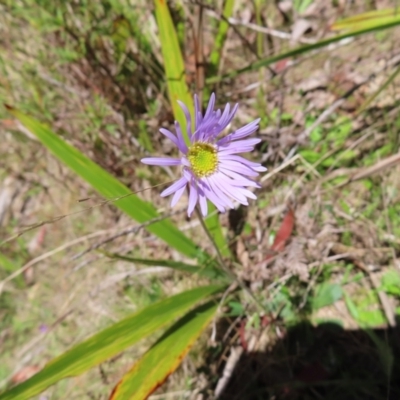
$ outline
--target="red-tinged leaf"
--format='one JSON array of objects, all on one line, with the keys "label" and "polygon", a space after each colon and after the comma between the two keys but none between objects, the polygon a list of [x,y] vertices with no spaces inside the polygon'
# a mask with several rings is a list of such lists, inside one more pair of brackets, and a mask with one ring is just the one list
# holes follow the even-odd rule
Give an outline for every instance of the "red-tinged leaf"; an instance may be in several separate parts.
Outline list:
[{"label": "red-tinged leaf", "polygon": [[283,220],[281,225],[277,233],[273,244],[271,250],[278,252],[284,250],[286,243],[291,236],[294,227],[294,223],[295,219],[293,208],[289,208],[289,209]]},{"label": "red-tinged leaf", "polygon": [[35,365],[29,365],[22,368],[12,376],[11,381],[13,384],[17,384],[25,381],[31,377],[35,374],[41,369],[39,366]]},{"label": "red-tinged leaf", "polygon": [[178,367],[203,330],[211,321],[219,305],[214,302],[208,302],[189,313],[169,329],[157,342],[132,368],[122,379],[114,389],[108,400],[145,400],[166,381],[166,380]]},{"label": "red-tinged leaf", "polygon": [[241,323],[239,330],[239,336],[242,347],[245,352],[249,351],[248,350],[248,344],[245,335],[246,320],[243,320]]},{"label": "red-tinged leaf", "polygon": [[288,65],[291,59],[287,58],[286,59],[280,60],[275,64],[275,72],[278,73],[282,72]]}]

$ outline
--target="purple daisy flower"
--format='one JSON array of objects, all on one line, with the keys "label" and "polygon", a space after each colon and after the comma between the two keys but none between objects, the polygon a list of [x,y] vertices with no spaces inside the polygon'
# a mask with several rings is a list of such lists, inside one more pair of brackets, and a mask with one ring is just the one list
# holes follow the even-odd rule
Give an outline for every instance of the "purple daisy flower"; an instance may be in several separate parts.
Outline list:
[{"label": "purple daisy flower", "polygon": [[260,188],[259,184],[248,177],[257,177],[259,173],[267,170],[261,164],[250,161],[236,154],[252,151],[261,140],[257,138],[242,140],[257,130],[260,118],[223,137],[221,135],[231,122],[238,108],[238,103],[231,109],[228,103],[224,110],[214,110],[215,100],[216,95],[212,94],[206,111],[202,116],[198,97],[194,95],[195,111],[195,131],[191,132],[191,116],[186,106],[182,102],[178,102],[185,113],[187,123],[186,127],[190,145],[186,145],[179,122],[175,122],[176,135],[164,128],[159,131],[173,142],[182,154],[181,158],[151,157],[140,160],[145,164],[163,166],[182,166],[182,177],[175,182],[161,193],[162,197],[174,194],[171,203],[172,208],[181,197],[187,186],[189,187],[189,197],[188,214],[190,217],[198,201],[203,216],[207,216],[207,199],[213,203],[219,211],[223,212],[234,207],[233,200],[248,206],[248,198],[256,199],[255,195],[245,187],[250,186]]}]

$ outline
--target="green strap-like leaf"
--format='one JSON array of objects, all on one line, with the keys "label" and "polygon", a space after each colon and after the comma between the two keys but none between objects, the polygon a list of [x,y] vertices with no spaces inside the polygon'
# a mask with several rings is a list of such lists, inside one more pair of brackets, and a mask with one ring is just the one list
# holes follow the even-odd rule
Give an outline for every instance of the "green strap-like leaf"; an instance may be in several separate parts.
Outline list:
[{"label": "green strap-like leaf", "polygon": [[215,268],[213,260],[209,260],[209,262],[204,262],[204,266],[201,267],[184,263],[179,261],[169,260],[144,259],[121,255],[115,253],[111,253],[102,251],[102,253],[108,257],[125,261],[133,263],[140,264],[148,266],[160,266],[165,267],[206,277],[211,278],[209,279],[227,278],[226,273],[219,269]]},{"label": "green strap-like leaf", "polygon": [[353,16],[340,20],[334,23],[331,27],[332,30],[340,30],[355,31],[363,29],[380,29],[381,26],[384,26],[389,23],[395,23],[400,21],[400,9],[392,8],[387,9],[375,10]]},{"label": "green strap-like leaf", "polygon": [[38,373],[26,381],[4,393],[0,395],[0,400],[26,400],[36,395],[58,381],[67,377],[78,375],[114,356],[172,321],[186,312],[197,303],[213,294],[222,291],[225,286],[211,285],[190,290],[163,300],[144,309],[98,333],[55,359],[48,364]]},{"label": "green strap-like leaf", "polygon": [[[128,196],[113,203],[132,218],[140,223],[143,223],[158,216],[154,207],[149,203],[142,200],[137,196],[131,193],[129,189],[110,174],[80,152],[74,147],[63,140],[48,128],[34,119],[21,113],[20,111],[10,108],[9,111],[32,133],[58,158],[63,162],[72,170],[85,180],[103,196],[107,199],[123,196]],[[161,238],[172,247],[184,254],[193,258],[197,257],[199,251],[196,245],[188,238],[168,220],[162,220],[146,227],[146,229]]]},{"label": "green strap-like leaf", "polygon": [[214,73],[218,73],[218,70],[224,45],[229,27],[229,24],[227,20],[232,15],[234,7],[235,0],[226,0],[224,6],[222,16],[224,17],[220,22],[217,34],[215,40],[214,44],[214,48],[210,56],[210,62],[211,68]]},{"label": "green strap-like leaf", "polygon": [[183,135],[188,139],[186,129],[186,119],[184,114],[177,101],[181,100],[188,108],[193,115],[194,109],[194,105],[192,96],[189,91],[186,81],[186,76],[184,63],[177,35],[166,0],[155,0],[155,11],[164,63],[168,91],[174,116],[181,126]]},{"label": "green strap-like leaf", "polygon": [[115,388],[109,400],[144,400],[158,388],[179,365],[194,343],[204,329],[210,322],[217,310],[218,306],[215,302],[210,302],[197,308],[185,316],[166,332],[158,341],[133,367],[122,379]]},{"label": "green strap-like leaf", "polygon": [[209,84],[218,82],[224,79],[231,79],[243,73],[250,71],[254,71],[267,66],[284,59],[293,57],[304,54],[316,49],[328,46],[329,44],[337,42],[350,37],[354,37],[380,30],[388,29],[398,25],[400,25],[400,18],[391,18],[390,20],[380,24],[366,27],[362,29],[352,31],[326,39],[320,41],[313,44],[301,46],[287,52],[278,54],[277,55],[259,60],[243,68],[232,71],[222,76],[209,77],[206,81]]}]

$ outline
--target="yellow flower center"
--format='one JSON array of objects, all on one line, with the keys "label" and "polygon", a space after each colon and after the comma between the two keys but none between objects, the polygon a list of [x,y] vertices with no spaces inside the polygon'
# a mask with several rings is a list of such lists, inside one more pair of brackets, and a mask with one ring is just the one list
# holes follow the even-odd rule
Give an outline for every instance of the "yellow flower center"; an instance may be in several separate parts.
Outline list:
[{"label": "yellow flower center", "polygon": [[195,175],[200,178],[211,175],[216,171],[218,163],[217,151],[214,146],[207,143],[198,142],[191,146],[188,151],[187,157],[191,165],[191,168]]}]

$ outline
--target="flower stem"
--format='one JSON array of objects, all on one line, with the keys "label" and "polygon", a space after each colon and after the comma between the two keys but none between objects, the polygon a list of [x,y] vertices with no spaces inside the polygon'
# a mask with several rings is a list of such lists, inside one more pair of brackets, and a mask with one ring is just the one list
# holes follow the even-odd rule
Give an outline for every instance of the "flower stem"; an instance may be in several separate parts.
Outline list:
[{"label": "flower stem", "polygon": [[210,233],[205,223],[202,215],[200,210],[196,205],[195,209],[201,225],[210,241],[215,249],[217,254],[217,258],[221,269],[234,281],[241,287],[241,289],[247,293],[262,313],[266,313],[267,311],[260,301],[258,300],[250,290],[243,282],[243,281],[230,270],[226,264],[218,247],[214,239]]}]

